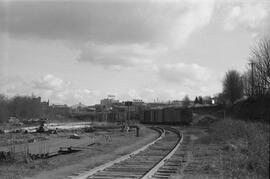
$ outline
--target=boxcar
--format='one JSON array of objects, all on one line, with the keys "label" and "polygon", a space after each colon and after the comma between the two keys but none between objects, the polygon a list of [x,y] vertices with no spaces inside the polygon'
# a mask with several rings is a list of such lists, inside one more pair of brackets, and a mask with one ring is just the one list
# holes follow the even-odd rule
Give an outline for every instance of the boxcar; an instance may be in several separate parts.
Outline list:
[{"label": "boxcar", "polygon": [[143,123],[163,124],[189,124],[192,120],[192,114],[191,110],[187,108],[182,108],[169,107],[165,108],[161,108],[157,109],[158,108],[149,109],[142,111],[143,113],[141,121]]}]

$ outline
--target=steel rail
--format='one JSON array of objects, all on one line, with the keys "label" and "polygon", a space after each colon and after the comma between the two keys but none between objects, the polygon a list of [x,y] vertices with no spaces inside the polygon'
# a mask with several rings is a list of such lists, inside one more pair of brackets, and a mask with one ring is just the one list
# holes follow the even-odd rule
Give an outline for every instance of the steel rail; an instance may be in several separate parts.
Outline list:
[{"label": "steel rail", "polygon": [[183,140],[183,134],[179,131],[173,128],[170,128],[170,130],[174,130],[174,132],[176,132],[179,137],[178,142],[176,144],[168,154],[155,165],[146,173],[140,178],[143,179],[148,179],[152,177],[158,170],[158,169],[164,165],[166,161],[172,157],[172,156],[177,150],[181,144]]},{"label": "steel rail", "polygon": [[158,131],[160,134],[158,138],[144,146],[140,148],[129,154],[123,156],[112,161],[108,162],[104,164],[94,168],[89,171],[84,171],[86,172],[79,173],[79,175],[75,176],[70,176],[67,178],[76,179],[84,179],[92,175],[109,167],[115,164],[130,158],[135,155],[145,150],[152,145],[161,139],[165,136],[165,130],[159,127],[152,127],[153,129]]}]

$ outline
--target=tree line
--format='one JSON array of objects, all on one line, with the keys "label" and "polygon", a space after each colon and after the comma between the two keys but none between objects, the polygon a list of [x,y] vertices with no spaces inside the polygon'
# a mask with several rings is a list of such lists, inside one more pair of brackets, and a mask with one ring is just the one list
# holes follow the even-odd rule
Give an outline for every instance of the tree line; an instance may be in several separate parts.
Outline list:
[{"label": "tree line", "polygon": [[0,123],[3,122],[7,122],[10,116],[11,117],[15,117],[21,119],[38,118],[43,117],[46,115],[46,111],[44,110],[43,103],[39,101],[41,99],[34,96],[16,96],[12,98],[9,98],[4,95],[0,94]]},{"label": "tree line", "polygon": [[222,98],[231,104],[235,103],[238,100],[244,97],[262,97],[266,96],[270,94],[270,38],[266,38],[261,40],[252,48],[247,70],[242,74],[236,70],[229,70],[226,74],[223,81],[223,87]]}]

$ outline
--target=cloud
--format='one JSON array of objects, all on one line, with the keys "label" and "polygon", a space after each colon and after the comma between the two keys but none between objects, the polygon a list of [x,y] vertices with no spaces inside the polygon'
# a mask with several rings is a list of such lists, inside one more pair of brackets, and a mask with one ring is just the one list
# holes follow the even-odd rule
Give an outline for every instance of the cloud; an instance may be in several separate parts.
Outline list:
[{"label": "cloud", "polygon": [[3,76],[1,77],[0,78],[0,93],[2,93],[10,97],[17,95],[30,95],[29,91],[30,92],[33,85],[30,83],[26,81],[22,78],[17,76],[13,77],[9,77]]},{"label": "cloud", "polygon": [[35,37],[49,39],[58,39],[72,41],[81,41],[86,42],[90,40],[101,42],[106,42],[123,43],[136,41],[137,42],[144,42],[145,40],[153,38],[155,29],[151,26],[152,24],[147,22],[148,20],[139,12],[138,8],[145,5],[145,3],[138,2],[131,2],[93,1],[79,1],[75,2],[67,1],[17,1],[15,2],[7,2],[6,8],[8,8],[6,16],[8,17],[8,21],[2,20],[6,30],[12,35],[20,37]]},{"label": "cloud", "polygon": [[256,29],[265,25],[265,21],[266,19],[269,15],[270,2],[268,1],[260,0],[262,1],[254,0],[250,0],[248,1],[239,1],[231,6],[229,9],[229,13],[226,19],[225,18],[224,28],[225,30],[230,31],[234,30],[237,27],[244,27],[250,30],[252,30]]},{"label": "cloud", "polygon": [[[193,0],[195,1],[190,1],[186,4],[186,8],[184,12],[176,18],[175,22],[173,22],[174,26],[172,28],[170,32],[171,38],[170,40],[173,39],[173,45],[178,46],[180,43],[180,45],[185,42],[188,38],[194,31],[199,29],[209,24],[213,14],[215,5],[215,1],[213,0],[205,0],[201,1]],[[178,9],[174,9],[176,15],[179,10],[179,7],[176,8]]]},{"label": "cloud", "polygon": [[[26,81],[18,77],[8,78],[0,78],[0,92],[11,97],[18,95],[29,95],[34,94],[38,96],[41,96],[43,100],[49,99],[51,103],[58,104],[67,104],[72,105],[81,102],[88,105],[93,104],[98,104],[100,99],[108,94],[112,94],[112,92],[106,90],[102,92],[98,90],[92,90],[85,88],[75,88],[71,83],[64,80],[51,74],[48,74],[40,79],[32,81]],[[167,83],[168,81],[166,77],[165,82],[161,80],[158,85],[161,85],[162,87],[157,86],[157,84],[148,84],[152,87],[146,87],[144,88],[139,86],[125,91],[118,91],[118,94],[114,92],[120,100],[142,99],[147,102],[160,101],[164,102],[169,100],[182,99],[187,93],[191,95],[193,94],[202,95],[209,95],[220,91],[218,83],[214,83],[214,86],[205,79],[201,79],[207,81],[202,81],[198,82],[198,77],[194,78],[195,80],[189,76],[187,80],[179,81],[176,78],[169,82],[176,84],[175,86]],[[182,73],[174,73],[175,70],[172,70],[171,66],[182,66],[178,64],[171,64],[164,67],[168,70],[172,71],[174,75],[176,74],[178,75]],[[184,65],[187,69],[189,67],[197,70],[197,65]],[[205,73],[198,73],[202,75]],[[182,67],[178,67],[181,69]],[[209,81],[213,79],[211,78]]]},{"label": "cloud", "polygon": [[84,62],[88,62],[96,65],[100,65],[106,67],[118,68],[135,67],[140,65],[144,66],[145,65],[150,65],[159,55],[163,54],[168,50],[164,47],[152,47],[147,44],[133,44],[121,45],[101,44],[97,44],[91,43],[83,48],[80,56],[77,61]]},{"label": "cloud", "polygon": [[82,102],[87,104],[97,102],[97,98],[100,94],[100,92],[96,90],[90,91],[92,90],[86,89],[73,89],[71,83],[63,80],[62,79],[50,74],[46,74],[43,78],[39,80],[33,81],[33,89],[36,93],[36,94],[41,96],[46,99],[47,98],[57,103],[62,103],[73,104],[77,102]]},{"label": "cloud", "polygon": [[37,93],[38,94],[42,96],[46,99],[46,98],[51,99],[54,103],[65,104],[73,104],[81,102],[88,105],[97,103],[99,100],[98,98],[100,94],[99,91],[91,91],[87,89],[64,89],[60,91],[48,91]]},{"label": "cloud", "polygon": [[187,94],[182,90],[178,89],[157,89],[145,88],[143,89],[130,89],[126,94],[122,95],[126,99],[131,99],[129,100],[136,99],[142,99],[146,102],[151,102],[155,101],[164,102],[168,102],[168,100],[172,100],[181,99]]},{"label": "cloud", "polygon": [[214,0],[208,0],[200,1],[196,0],[190,1],[186,0],[176,1],[150,1],[76,1],[78,2],[66,1],[13,1],[1,3],[1,9],[4,9],[2,18],[0,20],[1,27],[0,31],[7,32],[12,36],[23,38],[29,38],[56,39],[65,40],[73,42],[85,42],[92,41],[100,43],[112,43],[116,44],[123,43],[158,43],[162,42],[169,43],[173,41],[177,44],[181,43],[187,39],[190,34],[198,28],[202,27],[208,24],[211,18],[214,6]]},{"label": "cloud", "polygon": [[199,82],[204,82],[210,79],[211,75],[211,72],[207,68],[200,66],[197,64],[190,64],[180,63],[176,63],[174,64],[167,64],[159,68],[158,72],[161,78],[169,82],[177,83],[180,85],[193,85]]},{"label": "cloud", "polygon": [[34,88],[44,90],[61,90],[69,86],[69,83],[65,83],[62,79],[56,77],[50,74],[48,74],[41,79],[42,80],[34,81]]},{"label": "cloud", "polygon": [[85,104],[94,104],[99,102],[100,95],[100,91],[95,90],[72,88],[71,82],[67,82],[60,78],[50,74],[46,74],[42,79],[31,81],[26,81],[19,77],[0,78],[0,92],[7,96],[12,97],[16,95],[29,95],[34,94],[40,96],[45,100],[49,99],[52,103],[65,104],[69,104],[69,105],[81,102]]},{"label": "cloud", "polygon": [[154,61],[162,54],[167,53],[169,49],[181,47],[187,40],[193,32],[208,25],[210,23],[215,5],[215,0],[204,0],[156,1],[149,0],[143,1],[93,1],[12,1],[1,3],[0,8],[4,10],[0,19],[0,33],[7,33],[13,38],[52,40],[61,40],[73,45],[81,51],[81,55],[76,59],[80,62],[89,62],[93,64],[116,69],[151,65],[155,64]]}]

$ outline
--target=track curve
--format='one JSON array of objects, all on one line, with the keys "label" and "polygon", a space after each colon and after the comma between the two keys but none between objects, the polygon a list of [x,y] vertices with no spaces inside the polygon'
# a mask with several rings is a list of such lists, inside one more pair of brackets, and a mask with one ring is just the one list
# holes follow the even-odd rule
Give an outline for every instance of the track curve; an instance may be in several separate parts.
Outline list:
[{"label": "track curve", "polygon": [[160,127],[156,127],[152,129],[159,130],[160,135],[157,139],[150,143],[135,151],[130,154],[124,156],[88,171],[83,172],[76,176],[71,176],[71,178],[76,179],[91,179],[89,178],[98,179],[104,179],[127,178],[140,178],[144,179],[149,178],[167,178],[176,171],[168,169],[166,172],[165,170],[165,175],[159,171],[164,165],[173,155],[179,147],[183,139],[182,133],[176,129],[167,127],[166,129]]}]

